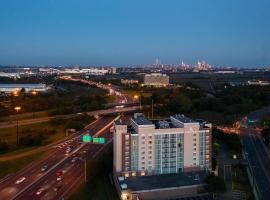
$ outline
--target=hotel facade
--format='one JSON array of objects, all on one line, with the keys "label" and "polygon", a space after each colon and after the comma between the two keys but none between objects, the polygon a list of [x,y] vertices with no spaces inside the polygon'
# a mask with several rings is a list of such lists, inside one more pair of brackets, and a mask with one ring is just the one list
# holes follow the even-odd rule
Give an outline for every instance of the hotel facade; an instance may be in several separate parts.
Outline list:
[{"label": "hotel facade", "polygon": [[211,156],[212,148],[211,144],[212,136],[212,125],[209,123],[202,120],[194,120],[182,115],[172,115],[169,119],[161,120],[148,120],[141,113],[136,113],[130,120],[130,124],[126,124],[119,120],[114,122],[114,171],[115,175],[125,177],[170,174],[185,172],[207,171],[211,170]]}]

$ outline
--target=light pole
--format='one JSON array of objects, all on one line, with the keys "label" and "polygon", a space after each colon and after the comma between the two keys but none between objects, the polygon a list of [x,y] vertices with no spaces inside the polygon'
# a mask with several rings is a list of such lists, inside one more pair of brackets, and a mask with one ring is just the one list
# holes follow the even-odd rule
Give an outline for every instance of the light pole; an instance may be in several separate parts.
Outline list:
[{"label": "light pole", "polygon": [[[38,94],[36,90],[34,90],[31,92],[32,96],[36,96]],[[34,109],[34,105],[32,105],[33,117],[33,119],[35,114]]]},{"label": "light pole", "polygon": [[12,92],[12,95],[16,97],[20,95],[19,94],[18,90],[16,90]]},{"label": "light pole", "polygon": [[151,102],[152,114],[152,118],[153,120],[154,112],[154,102],[153,97]]},{"label": "light pole", "polygon": [[[18,115],[17,117],[17,146],[19,143],[19,137],[18,124]],[[15,108],[14,106],[14,110],[16,110],[17,114],[18,114],[21,109],[21,107],[20,106],[16,106]]]},{"label": "light pole", "polygon": [[135,96],[134,94],[134,98],[133,96],[134,100],[138,100],[139,98],[140,111],[142,106],[141,105],[141,96],[136,94]]}]

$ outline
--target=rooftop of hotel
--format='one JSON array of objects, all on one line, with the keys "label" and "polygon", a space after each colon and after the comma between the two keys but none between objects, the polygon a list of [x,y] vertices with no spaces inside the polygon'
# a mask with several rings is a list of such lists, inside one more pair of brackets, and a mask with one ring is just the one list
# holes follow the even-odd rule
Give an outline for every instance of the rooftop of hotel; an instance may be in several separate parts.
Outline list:
[{"label": "rooftop of hotel", "polygon": [[[130,119],[133,121],[139,126],[147,125],[151,125],[154,126],[155,129],[160,129],[179,128],[183,128],[185,125],[186,124],[194,123],[200,126],[201,129],[205,128],[209,128],[209,123],[204,120],[200,119],[198,119],[194,120],[190,118],[180,114],[172,116],[169,118],[161,120],[160,119],[156,120],[149,120],[145,118],[143,114],[139,113],[137,113]],[[133,127],[131,126],[128,127],[129,132],[134,133],[136,133],[136,131],[133,131]],[[115,124],[118,124],[119,126],[119,122]]]},{"label": "rooftop of hotel", "polygon": [[[208,123],[204,120],[200,119],[196,119],[196,120],[189,118],[182,114],[178,114],[174,115],[169,118],[161,120],[160,119],[156,120],[150,120],[146,119],[142,113],[135,113],[133,117],[131,117],[131,121],[133,121],[136,125],[141,126],[146,126],[150,125],[154,126],[155,129],[159,129],[178,128],[183,128],[185,124],[195,123],[201,126],[199,127],[201,128],[206,128]],[[120,120],[118,120],[114,122],[117,125],[128,125],[128,128],[129,132],[134,133],[136,133],[130,125],[130,123],[124,122]],[[176,123],[171,119],[173,119],[181,123]]]},{"label": "rooftop of hotel", "polygon": [[135,121],[136,124],[141,125],[152,125],[153,123],[153,122],[147,119],[142,115],[138,116],[136,116],[132,117],[132,120]]},{"label": "rooftop of hotel", "polygon": [[171,116],[183,123],[195,123],[196,121],[190,118],[185,116],[186,115],[181,114],[178,114]]},{"label": "rooftop of hotel", "polygon": [[[145,118],[143,114],[139,113],[136,113],[132,119],[137,125],[151,125],[155,124],[158,128],[159,127],[162,125],[171,124],[171,120],[169,117],[169,119],[159,120],[149,120]],[[206,121],[202,120],[194,120],[182,114],[178,114],[171,116],[171,117],[177,120],[182,123],[202,123]],[[169,125],[171,126],[173,125]]]},{"label": "rooftop of hotel", "polygon": [[209,173],[205,171],[201,171],[199,172],[178,173],[176,174],[167,174],[148,176],[141,176],[129,177],[119,182],[120,185],[125,184],[127,188],[126,189],[134,191],[149,190],[167,188],[186,186],[198,185],[202,185],[205,184],[205,179],[208,174]]}]

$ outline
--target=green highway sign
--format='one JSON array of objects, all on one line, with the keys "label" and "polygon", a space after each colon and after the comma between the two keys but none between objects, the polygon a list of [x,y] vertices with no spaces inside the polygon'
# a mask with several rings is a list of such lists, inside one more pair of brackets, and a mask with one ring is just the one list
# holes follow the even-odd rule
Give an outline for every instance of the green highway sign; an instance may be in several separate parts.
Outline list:
[{"label": "green highway sign", "polygon": [[83,137],[83,142],[90,143],[92,141],[92,137],[88,134],[84,134]]},{"label": "green highway sign", "polygon": [[93,138],[93,143],[104,144],[105,142],[105,138]]},{"label": "green highway sign", "polygon": [[99,138],[100,140],[99,139],[100,144],[104,144],[105,142],[105,138]]},{"label": "green highway sign", "polygon": [[94,143],[101,144],[105,144],[105,138],[99,137],[101,138],[97,137],[93,137],[93,138],[88,134],[84,134],[82,138],[83,142],[88,143]]}]

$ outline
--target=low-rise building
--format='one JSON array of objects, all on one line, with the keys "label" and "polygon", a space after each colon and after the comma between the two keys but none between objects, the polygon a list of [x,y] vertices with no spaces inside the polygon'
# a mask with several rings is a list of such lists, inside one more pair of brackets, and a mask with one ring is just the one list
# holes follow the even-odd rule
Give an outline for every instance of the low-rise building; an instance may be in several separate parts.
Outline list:
[{"label": "low-rise building", "polygon": [[100,68],[84,68],[86,69],[81,69],[81,73],[85,73],[87,75],[104,75],[109,73],[109,70],[108,69]]},{"label": "low-rise building", "polygon": [[34,90],[35,91],[43,92],[49,89],[50,89],[50,87],[44,84],[0,84],[0,92],[11,93],[17,91],[22,91],[20,90],[25,89],[25,92],[29,92]]},{"label": "low-rise building", "polygon": [[138,84],[139,82],[139,80],[133,79],[121,79],[121,84],[128,85],[134,84]]},{"label": "low-rise building", "polygon": [[0,77],[4,77],[13,78],[15,79],[20,78],[20,74],[18,73],[12,73],[0,72]]},{"label": "low-rise building", "polygon": [[169,76],[165,75],[167,74],[156,73],[152,73],[150,74],[146,74],[144,77],[144,85],[149,86],[165,86],[169,85]]},{"label": "low-rise building", "polygon": [[270,82],[266,81],[256,80],[251,80],[253,81],[248,81],[247,84],[250,85],[254,85],[265,86],[270,85]]}]

